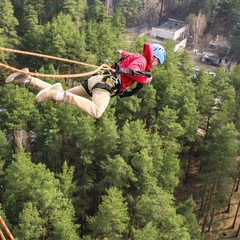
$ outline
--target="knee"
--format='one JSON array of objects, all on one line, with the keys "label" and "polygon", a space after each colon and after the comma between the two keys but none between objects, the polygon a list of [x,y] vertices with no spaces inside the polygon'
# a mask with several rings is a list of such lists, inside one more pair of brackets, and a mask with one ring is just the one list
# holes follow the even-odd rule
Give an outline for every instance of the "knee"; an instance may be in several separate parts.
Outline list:
[{"label": "knee", "polygon": [[92,117],[96,119],[100,118],[103,114],[103,112],[101,111],[95,111],[92,115]]}]

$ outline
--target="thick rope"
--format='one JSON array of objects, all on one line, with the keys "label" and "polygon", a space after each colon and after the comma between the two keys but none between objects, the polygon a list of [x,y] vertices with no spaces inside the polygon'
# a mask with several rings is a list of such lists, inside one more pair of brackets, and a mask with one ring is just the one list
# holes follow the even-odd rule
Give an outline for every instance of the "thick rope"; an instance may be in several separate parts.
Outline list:
[{"label": "thick rope", "polygon": [[6,239],[1,230],[0,231],[0,236],[2,240],[6,240]]},{"label": "thick rope", "polygon": [[[55,60],[67,62],[90,67],[96,68],[97,69],[89,72],[77,74],[63,74],[65,75],[58,74],[60,75],[54,74],[43,74],[39,73],[27,72],[28,75],[33,76],[51,78],[73,78],[87,76],[92,75],[104,69],[104,70],[108,70],[115,71],[111,67],[106,64],[99,66],[94,65],[76,61],[68,59],[51,56],[49,55],[41,54],[30,52],[18,50],[8,48],[0,47],[0,50],[10,52],[22,54],[26,55],[30,55],[38,57],[53,59]],[[21,73],[26,74],[26,72],[21,70],[7,65],[2,63],[0,63],[0,67],[16,72],[20,72]]]},{"label": "thick rope", "polygon": [[10,240],[14,240],[14,238],[11,233],[7,226],[3,220],[1,216],[0,217],[0,222],[2,225],[4,229],[8,235],[10,239]]}]

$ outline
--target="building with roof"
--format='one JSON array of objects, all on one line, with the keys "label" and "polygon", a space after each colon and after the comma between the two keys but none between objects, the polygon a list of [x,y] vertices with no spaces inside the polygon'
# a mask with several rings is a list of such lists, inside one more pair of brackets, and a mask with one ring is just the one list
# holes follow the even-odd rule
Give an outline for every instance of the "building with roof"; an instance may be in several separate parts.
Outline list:
[{"label": "building with roof", "polygon": [[189,34],[189,25],[181,21],[173,19],[169,19],[168,21],[164,23],[157,27],[153,27],[151,31],[150,32],[150,36],[156,39],[162,40],[169,39],[173,39],[176,43],[174,51],[175,50],[176,51],[180,49],[185,48],[187,43],[187,38]]}]

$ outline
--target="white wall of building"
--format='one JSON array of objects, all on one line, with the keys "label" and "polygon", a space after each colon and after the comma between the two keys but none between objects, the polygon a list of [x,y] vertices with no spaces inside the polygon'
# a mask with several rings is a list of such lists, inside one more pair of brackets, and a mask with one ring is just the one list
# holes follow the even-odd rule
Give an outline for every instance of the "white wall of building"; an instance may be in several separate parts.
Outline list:
[{"label": "white wall of building", "polygon": [[154,38],[165,39],[171,39],[177,42],[176,43],[175,49],[185,48],[187,43],[187,39],[189,32],[189,26],[188,24],[184,24],[184,22],[172,19],[169,19],[169,21],[163,24],[158,27],[153,27],[150,33]]}]

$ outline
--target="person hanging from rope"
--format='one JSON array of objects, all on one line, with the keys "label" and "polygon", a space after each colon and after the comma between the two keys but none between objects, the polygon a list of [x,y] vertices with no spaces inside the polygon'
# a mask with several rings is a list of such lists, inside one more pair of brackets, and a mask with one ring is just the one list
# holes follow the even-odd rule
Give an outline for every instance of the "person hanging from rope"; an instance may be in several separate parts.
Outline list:
[{"label": "person hanging from rope", "polygon": [[[27,68],[22,69],[26,74],[15,72],[8,76],[5,81],[6,84],[12,83],[26,86],[30,86],[38,90],[40,90],[36,97],[36,101],[39,103],[46,101],[64,102],[75,106],[86,113],[95,118],[100,118],[109,104],[110,98],[117,95],[121,97],[129,97],[138,92],[142,87],[145,84],[151,83],[152,79],[151,68],[160,64],[163,64],[166,58],[166,53],[164,48],[159,44],[154,44],[144,43],[142,54],[131,53],[121,50],[117,50],[116,52],[121,55],[121,59],[116,63],[112,67],[114,71],[104,69],[97,74],[92,76],[80,85],[64,91],[61,84],[59,83],[52,85],[35,77],[28,75],[29,69]],[[127,89],[136,82],[137,83],[136,87],[130,91]]]}]

